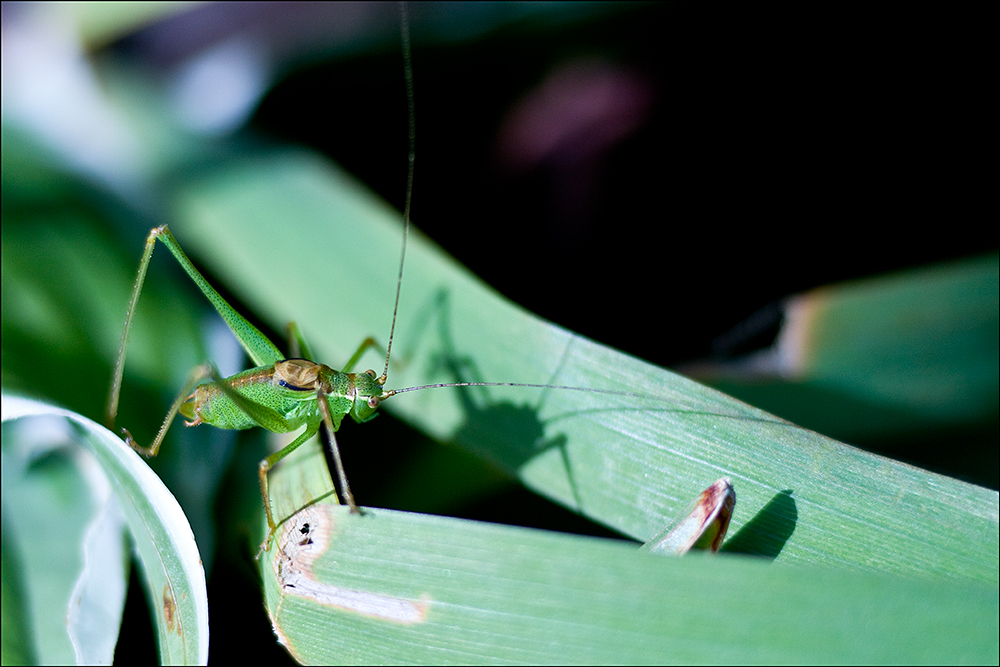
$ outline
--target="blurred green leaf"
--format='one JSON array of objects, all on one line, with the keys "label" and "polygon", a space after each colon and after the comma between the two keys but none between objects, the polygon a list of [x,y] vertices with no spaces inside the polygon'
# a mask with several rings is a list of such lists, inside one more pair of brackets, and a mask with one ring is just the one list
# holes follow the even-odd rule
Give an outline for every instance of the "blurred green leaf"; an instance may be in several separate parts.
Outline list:
[{"label": "blurred green leaf", "polygon": [[7,519],[3,518],[3,528],[0,537],[2,544],[0,555],[2,562],[2,595],[0,599],[2,606],[2,635],[0,635],[0,659],[5,665],[26,664],[37,664],[38,660],[34,647],[33,634],[30,628],[31,622],[23,577],[23,560],[7,529]]},{"label": "blurred green leaf", "polygon": [[918,438],[925,433],[995,432],[1000,397],[1000,261],[996,254],[825,287],[788,298],[782,306],[784,320],[778,337],[772,348],[730,362],[690,365],[685,372],[722,390],[825,433],[855,440],[889,435]]}]

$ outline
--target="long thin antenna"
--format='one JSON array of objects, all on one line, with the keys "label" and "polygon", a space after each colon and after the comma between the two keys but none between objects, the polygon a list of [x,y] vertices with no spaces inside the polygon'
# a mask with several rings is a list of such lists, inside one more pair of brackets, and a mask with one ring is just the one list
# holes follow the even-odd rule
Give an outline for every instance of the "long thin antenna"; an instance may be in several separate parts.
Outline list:
[{"label": "long thin antenna", "polygon": [[378,380],[380,384],[384,385],[386,381],[399,303],[409,228],[415,156],[415,111],[408,12],[405,2],[400,2],[401,32],[408,111],[408,132],[409,146],[408,169],[405,201],[403,214],[404,222],[401,253],[397,281],[397,287],[390,334],[386,348],[386,358],[383,372]]},{"label": "long thin antenna", "polygon": [[454,388],[471,387],[511,387],[568,390],[645,399],[652,398],[647,394],[643,394],[618,390],[602,389],[572,386],[506,382],[491,382],[472,381],[468,382],[437,383],[391,390],[384,393],[381,399],[385,399],[398,394],[426,389],[450,387]]}]

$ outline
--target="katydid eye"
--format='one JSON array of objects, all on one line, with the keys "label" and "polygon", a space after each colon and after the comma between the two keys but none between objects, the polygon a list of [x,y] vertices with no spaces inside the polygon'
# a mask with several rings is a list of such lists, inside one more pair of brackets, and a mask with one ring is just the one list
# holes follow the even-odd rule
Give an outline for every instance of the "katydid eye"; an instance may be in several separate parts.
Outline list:
[{"label": "katydid eye", "polygon": [[375,409],[379,406],[380,402],[379,397],[375,396],[371,396],[368,400],[368,406],[373,409]]},{"label": "katydid eye", "polygon": [[367,374],[370,378],[374,379],[377,377],[376,373],[373,369],[369,369],[364,373]]}]

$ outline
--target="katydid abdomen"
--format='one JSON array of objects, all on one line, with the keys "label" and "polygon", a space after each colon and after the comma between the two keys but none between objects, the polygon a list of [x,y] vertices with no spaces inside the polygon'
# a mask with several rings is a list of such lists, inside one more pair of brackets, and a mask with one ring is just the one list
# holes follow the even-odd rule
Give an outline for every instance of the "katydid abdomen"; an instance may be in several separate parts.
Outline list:
[{"label": "katydid abdomen", "polygon": [[[275,410],[285,421],[279,432],[289,432],[297,429],[309,422],[310,411],[303,399],[313,399],[314,395],[298,391],[274,389],[273,376],[273,366],[250,369],[227,378],[223,381],[234,391],[248,399]],[[181,407],[180,412],[188,421],[189,426],[205,424],[224,429],[244,430],[261,425],[240,408],[235,401],[216,384],[199,385]]]}]

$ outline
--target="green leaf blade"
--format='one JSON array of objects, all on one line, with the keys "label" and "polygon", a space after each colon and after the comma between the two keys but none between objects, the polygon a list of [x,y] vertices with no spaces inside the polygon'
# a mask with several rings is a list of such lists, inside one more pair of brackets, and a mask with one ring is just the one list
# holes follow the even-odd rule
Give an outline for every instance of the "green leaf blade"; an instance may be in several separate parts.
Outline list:
[{"label": "green leaf blade", "polygon": [[[384,510],[370,510],[366,516],[350,515],[344,508],[323,501],[295,515],[286,528],[298,546],[285,542],[266,567],[276,573],[266,580],[267,602],[277,631],[297,659],[304,662],[384,662],[441,663],[496,662],[571,663],[622,662],[773,662],[954,660],[955,641],[961,641],[971,661],[989,660],[995,652],[996,588],[986,584],[960,584],[827,569],[770,566],[763,560],[729,557],[660,557],[642,554],[626,543]],[[940,602],[929,613],[921,603],[927,595]],[[293,572],[301,575],[292,587],[280,588]]]}]

